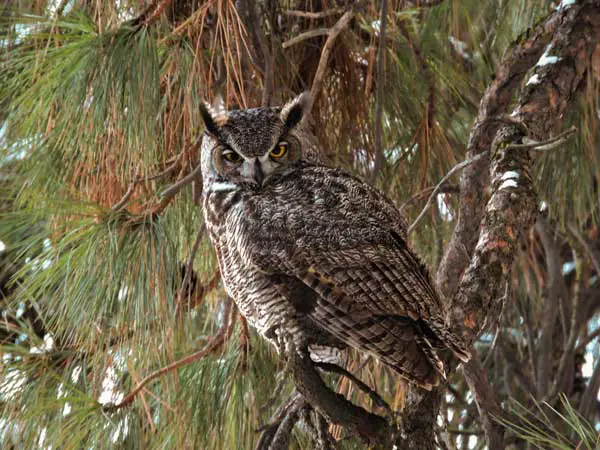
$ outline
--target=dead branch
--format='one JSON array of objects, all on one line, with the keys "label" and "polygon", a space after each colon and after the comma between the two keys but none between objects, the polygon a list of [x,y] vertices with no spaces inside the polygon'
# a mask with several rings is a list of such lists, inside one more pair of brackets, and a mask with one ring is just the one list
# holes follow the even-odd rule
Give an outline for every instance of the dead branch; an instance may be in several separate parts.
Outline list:
[{"label": "dead branch", "polygon": [[286,49],[292,46],[300,43],[305,40],[320,36],[329,35],[330,31],[328,28],[318,28],[316,29],[309,30],[298,35],[282,43],[282,48]]},{"label": "dead branch", "polygon": [[341,9],[332,9],[330,10],[323,11],[317,12],[305,11],[293,10],[289,10],[283,11],[284,15],[292,17],[299,17],[309,19],[321,19],[329,17],[333,15],[341,14],[345,10]]},{"label": "dead branch", "polygon": [[446,183],[449,178],[459,171],[472,164],[480,160],[484,157],[488,155],[487,151],[479,154],[468,160],[462,162],[454,166],[442,179],[434,188],[427,201],[425,206],[417,217],[414,221],[409,227],[407,231],[407,236],[411,233],[430,207],[435,197],[438,193],[441,187]]},{"label": "dead branch", "polygon": [[321,90],[326,71],[328,67],[329,57],[335,42],[338,36],[348,25],[356,13],[352,10],[347,11],[331,29],[322,50],[319,62],[312,86],[311,90],[310,103],[307,108],[307,111],[310,112],[313,104]]}]

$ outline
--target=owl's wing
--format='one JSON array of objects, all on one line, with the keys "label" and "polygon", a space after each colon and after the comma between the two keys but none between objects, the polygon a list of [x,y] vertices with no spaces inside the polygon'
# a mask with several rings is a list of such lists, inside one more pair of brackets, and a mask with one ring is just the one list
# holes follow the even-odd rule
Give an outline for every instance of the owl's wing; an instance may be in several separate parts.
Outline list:
[{"label": "owl's wing", "polygon": [[468,360],[469,352],[445,328],[441,301],[432,284],[426,269],[405,242],[403,222],[397,222],[400,215],[394,205],[381,194],[362,181],[337,169],[318,167],[301,170],[281,182],[275,191],[256,198],[255,202],[231,217],[230,226],[237,229],[230,232],[240,253],[266,273],[280,273],[297,278],[319,294],[324,303],[323,307],[333,306],[341,314],[353,315],[353,311],[368,311],[373,318],[396,318],[400,321],[410,320],[433,344],[450,348],[461,360]]}]

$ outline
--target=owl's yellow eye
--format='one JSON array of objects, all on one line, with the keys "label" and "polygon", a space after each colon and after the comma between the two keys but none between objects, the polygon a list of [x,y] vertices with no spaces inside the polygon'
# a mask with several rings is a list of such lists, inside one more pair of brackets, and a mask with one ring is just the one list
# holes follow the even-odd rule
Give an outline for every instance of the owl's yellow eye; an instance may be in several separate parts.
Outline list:
[{"label": "owl's yellow eye", "polygon": [[239,163],[242,159],[240,155],[234,151],[230,149],[225,149],[222,153],[223,158],[227,161],[233,163]]},{"label": "owl's yellow eye", "polygon": [[270,156],[277,159],[282,157],[286,155],[288,148],[288,143],[283,141],[277,144],[270,152]]}]

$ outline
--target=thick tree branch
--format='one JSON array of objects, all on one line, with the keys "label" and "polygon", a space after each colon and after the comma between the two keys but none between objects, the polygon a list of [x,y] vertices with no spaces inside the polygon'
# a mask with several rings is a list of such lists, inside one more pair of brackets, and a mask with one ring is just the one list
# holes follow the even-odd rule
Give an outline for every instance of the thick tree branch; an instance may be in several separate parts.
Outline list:
[{"label": "thick tree branch", "polygon": [[[495,134],[502,122],[495,119],[506,113],[514,93],[522,78],[542,54],[554,31],[565,17],[565,12],[556,11],[546,20],[525,32],[505,57],[496,72],[494,80],[487,89],[481,100],[476,120],[472,130],[467,149],[466,159],[470,159],[489,149]],[[460,184],[460,201],[458,221],[437,272],[436,281],[441,292],[448,298],[453,294],[461,276],[469,261],[478,237],[478,230],[483,213],[485,187],[488,182],[488,173],[489,158],[485,157],[477,163],[467,168],[462,174]]]},{"label": "thick tree branch", "polygon": [[[535,27],[530,37],[517,44],[507,55],[497,71],[495,80],[484,94],[470,140],[467,154],[469,159],[491,148],[489,172],[485,170],[488,158],[482,158],[481,163],[469,166],[463,173],[460,192],[461,196],[459,220],[437,274],[437,283],[440,290],[447,298],[452,298],[448,321],[462,333],[466,341],[473,342],[484,328],[497,320],[502,304],[503,295],[517,247],[519,235],[529,228],[535,219],[536,209],[535,194],[530,176],[531,162],[528,152],[509,145],[522,143],[523,137],[528,136],[542,141],[558,123],[578,88],[600,37],[600,5],[590,0],[578,5],[558,9],[543,23]],[[419,423],[428,415],[432,426],[438,410],[442,393],[441,388],[426,394],[410,389],[402,422],[405,428]],[[526,85],[511,116],[513,123],[497,119],[507,108],[516,88],[525,74],[541,56],[553,32],[552,46],[546,49],[558,58],[555,64],[538,64],[535,75],[539,82]],[[405,448],[434,449],[435,445],[433,431],[418,429],[403,442],[422,441],[417,445]],[[491,196],[485,204],[483,194],[489,173]]]}]

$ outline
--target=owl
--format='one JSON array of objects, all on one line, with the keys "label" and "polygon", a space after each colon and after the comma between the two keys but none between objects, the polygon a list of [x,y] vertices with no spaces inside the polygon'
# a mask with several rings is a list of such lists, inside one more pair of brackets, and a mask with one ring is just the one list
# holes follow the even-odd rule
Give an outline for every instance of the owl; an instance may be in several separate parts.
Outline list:
[{"label": "owl", "polygon": [[396,207],[384,194],[364,181],[340,169],[327,166],[316,139],[309,131],[305,118],[311,100],[305,92],[282,107],[266,107],[217,113],[205,105],[200,109],[205,125],[201,158],[203,183],[202,204],[205,223],[216,252],[225,288],[249,323],[264,337],[278,346],[285,335],[292,338],[295,348],[308,350],[314,359],[323,350],[352,348],[375,357],[409,381],[427,389],[438,384],[444,373],[444,366],[436,351],[449,348],[461,361],[467,361],[470,355],[459,339],[445,325],[442,304],[425,267],[407,244],[406,223]]}]

